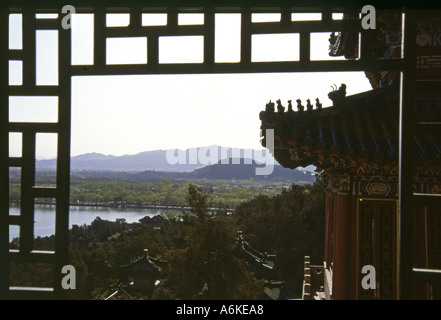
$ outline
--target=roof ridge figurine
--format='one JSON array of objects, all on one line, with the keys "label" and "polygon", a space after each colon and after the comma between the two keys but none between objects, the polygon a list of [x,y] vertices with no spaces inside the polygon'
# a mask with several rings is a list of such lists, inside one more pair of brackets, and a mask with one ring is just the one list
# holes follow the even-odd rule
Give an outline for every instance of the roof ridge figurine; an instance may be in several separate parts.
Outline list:
[{"label": "roof ridge figurine", "polygon": [[305,100],[307,101],[307,109],[308,111],[312,111],[313,109],[313,105],[311,103],[310,99]]},{"label": "roof ridge figurine", "polygon": [[274,113],[275,112],[274,103],[270,100],[266,105],[265,111],[270,113]]},{"label": "roof ridge figurine", "polygon": [[303,112],[304,111],[304,107],[301,103],[301,100],[299,99],[296,100],[297,104],[297,108],[299,112]]},{"label": "roof ridge figurine", "polygon": [[322,109],[322,105],[319,100],[319,98],[316,98],[316,108],[317,110],[321,110]]},{"label": "roof ridge figurine", "polygon": [[331,86],[333,89],[334,90],[328,93],[328,97],[333,101],[333,106],[337,107],[345,104],[346,94],[346,86],[343,82],[337,91],[337,89],[336,85]]},{"label": "roof ridge figurine", "polygon": [[280,99],[279,99],[275,102],[277,102],[277,109],[278,113],[283,113],[285,111],[285,107],[282,104]]},{"label": "roof ridge figurine", "polygon": [[291,105],[292,100],[288,100],[288,112],[291,113],[295,111],[292,109],[292,103]]}]

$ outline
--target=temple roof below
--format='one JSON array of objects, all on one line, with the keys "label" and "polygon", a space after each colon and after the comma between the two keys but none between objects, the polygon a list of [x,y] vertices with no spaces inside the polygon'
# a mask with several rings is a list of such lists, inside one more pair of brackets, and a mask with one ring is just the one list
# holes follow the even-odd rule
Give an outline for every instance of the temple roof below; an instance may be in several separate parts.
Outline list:
[{"label": "temple roof below", "polygon": [[144,255],[133,260],[129,264],[121,266],[121,271],[129,275],[151,275],[156,274],[162,271],[166,266],[166,262],[156,259],[152,257],[148,256],[147,251],[144,251]]},{"label": "temple roof below", "polygon": [[248,264],[251,272],[253,272],[257,277],[270,278],[273,274],[274,264],[274,260],[275,256],[264,253],[259,252],[252,248],[247,241],[244,240],[240,232],[235,244],[232,249],[233,255],[240,259],[245,260]]}]

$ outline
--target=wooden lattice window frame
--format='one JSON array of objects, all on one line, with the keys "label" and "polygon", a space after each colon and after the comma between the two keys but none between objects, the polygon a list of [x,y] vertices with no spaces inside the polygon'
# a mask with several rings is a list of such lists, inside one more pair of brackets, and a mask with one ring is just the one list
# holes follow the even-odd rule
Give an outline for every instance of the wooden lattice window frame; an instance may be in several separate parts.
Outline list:
[{"label": "wooden lattice window frame", "polygon": [[[9,86],[9,72],[2,72],[0,76],[0,138],[0,207],[0,297],[10,298],[17,297],[64,297],[61,285],[62,273],[54,272],[54,287],[44,290],[24,288],[13,290],[9,287],[9,261],[53,264],[55,270],[61,270],[62,266],[68,263],[68,232],[70,165],[71,76],[79,75],[160,74],[291,72],[398,70],[403,72],[404,88],[402,92],[402,106],[406,113],[404,125],[412,119],[413,90],[409,89],[415,70],[405,60],[415,58],[411,47],[402,59],[371,60],[369,53],[369,30],[362,30],[358,24],[350,27],[360,29],[361,39],[360,59],[348,61],[310,61],[310,36],[312,32],[323,32],[342,31],[343,22],[332,20],[332,8],[304,8],[305,11],[322,12],[322,21],[301,22],[292,23],[290,14],[300,9],[284,5],[277,7],[275,3],[257,8],[242,5],[216,7],[202,4],[195,7],[177,7],[166,3],[161,10],[169,14],[169,23],[165,29],[166,34],[176,32],[176,16],[179,10],[198,10],[205,14],[205,25],[200,31],[204,37],[204,62],[197,65],[171,64],[165,65],[156,64],[158,53],[153,39],[148,49],[149,65],[109,66],[105,64],[105,43],[106,39],[105,16],[107,12],[130,12],[133,23],[128,35],[143,32],[139,25],[141,9],[147,11],[159,5],[153,1],[150,8],[138,8],[138,1],[128,2],[123,11],[119,8],[97,6],[92,2],[83,8],[77,7],[77,13],[95,13],[94,48],[94,66],[71,66],[71,32],[61,27],[62,15],[52,21],[35,19],[35,12],[51,12],[60,13],[61,8],[55,5],[33,3],[31,7],[22,7],[18,4],[2,4],[0,11],[0,70],[8,70],[8,60],[23,60],[23,86],[15,88]],[[251,62],[251,35],[266,33],[300,33],[299,61],[281,62]],[[9,123],[8,99],[10,95],[49,95],[58,96],[58,123]],[[214,16],[215,12],[235,12],[241,14],[241,58],[238,64],[214,63]],[[59,86],[35,86],[35,33],[37,29],[59,30]],[[57,179],[55,188],[34,186],[35,170],[35,135],[41,132],[56,133],[58,137]],[[33,235],[33,202],[36,197],[56,198],[55,250],[50,252],[34,251],[32,247]],[[10,167],[22,167],[22,211],[19,219],[9,216],[8,184]],[[8,50],[8,15],[17,12],[23,14],[23,50]],[[23,132],[23,153],[21,158],[9,158],[9,132]],[[255,25],[251,22],[251,13],[256,12],[276,12],[281,12],[281,22]],[[9,251],[9,225],[20,224],[22,246],[19,252]],[[402,184],[409,184],[411,177],[402,169],[403,175]],[[405,143],[401,153],[408,157],[411,147]],[[404,141],[411,141],[411,132],[404,136]],[[404,188],[404,194],[411,194],[412,190]],[[406,262],[406,278],[410,264]],[[408,201],[401,194],[400,201]],[[113,32],[118,32],[116,27]]]}]

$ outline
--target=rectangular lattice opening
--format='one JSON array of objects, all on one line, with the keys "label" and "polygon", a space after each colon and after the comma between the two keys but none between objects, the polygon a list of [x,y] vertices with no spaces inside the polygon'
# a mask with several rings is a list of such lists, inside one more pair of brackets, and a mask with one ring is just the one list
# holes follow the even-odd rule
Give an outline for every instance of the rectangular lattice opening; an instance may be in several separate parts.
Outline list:
[{"label": "rectangular lattice opening", "polygon": [[9,85],[12,86],[21,86],[23,83],[23,61],[19,60],[10,60],[9,63]]},{"label": "rectangular lattice opening", "polygon": [[58,133],[36,133],[36,154],[35,177],[35,186],[42,186],[55,187],[56,185],[57,152],[58,152]]},{"label": "rectangular lattice opening", "polygon": [[147,37],[133,37],[129,38],[107,38],[106,44],[107,52],[106,62],[108,65],[121,64],[143,64],[147,63]]},{"label": "rectangular lattice opening", "polygon": [[9,132],[9,157],[18,157],[18,158],[22,157],[23,149],[22,151],[23,141],[23,133],[21,132]]},{"label": "rectangular lattice opening", "polygon": [[12,215],[20,215],[21,188],[21,168],[18,168],[13,167],[9,168],[9,214]]},{"label": "rectangular lattice opening", "polygon": [[54,13],[39,13],[35,15],[35,18],[38,19],[56,19],[58,18],[58,14]]},{"label": "rectangular lattice opening", "polygon": [[222,14],[215,14],[215,62],[219,63],[226,62],[232,62],[230,63],[240,62],[240,58],[241,50],[240,52],[241,40],[241,14],[232,13],[230,14],[224,13]]},{"label": "rectangular lattice opening", "polygon": [[9,122],[32,122],[41,123],[45,122],[50,123],[54,123],[58,122],[58,97],[50,96],[9,96]]},{"label": "rectangular lattice opening", "polygon": [[202,13],[181,13],[179,14],[178,15],[178,25],[203,25],[204,23],[204,14]]},{"label": "rectangular lattice opening", "polygon": [[159,63],[202,63],[204,60],[204,36],[169,36],[165,37],[159,37]]},{"label": "rectangular lattice opening", "polygon": [[94,61],[94,14],[73,14],[71,17],[72,22],[71,26],[72,38],[72,50],[71,61],[72,65],[93,65]]},{"label": "rectangular lattice opening", "polygon": [[10,14],[9,17],[9,49],[14,50],[22,50],[23,48],[23,15],[21,14]]},{"label": "rectangular lattice opening", "polygon": [[9,249],[16,250],[20,250],[19,236],[20,234],[20,226],[18,225],[9,225]]},{"label": "rectangular lattice opening", "polygon": [[252,35],[252,62],[288,61],[299,61],[299,34],[295,33],[290,34],[266,34]]},{"label": "rectangular lattice opening", "polygon": [[58,76],[58,35],[58,30],[36,30],[36,85],[58,85],[59,81]]},{"label": "rectangular lattice opening", "polygon": [[163,26],[167,25],[167,14],[165,13],[143,13],[142,16],[142,26]]},{"label": "rectangular lattice opening", "polygon": [[291,21],[320,21],[322,18],[322,14],[320,13],[292,13],[291,16]]},{"label": "rectangular lattice opening", "polygon": [[50,251],[55,250],[54,236],[55,234],[55,206],[56,202],[55,198],[35,198],[34,217],[34,232],[33,249],[35,250]]},{"label": "rectangular lattice opening", "polygon": [[281,14],[279,13],[253,13],[252,16],[252,21],[253,23],[260,22],[280,22],[281,18]]},{"label": "rectangular lattice opening", "polygon": [[109,27],[125,27],[129,26],[130,22],[130,14],[126,13],[116,13],[114,14],[106,14],[106,26]]}]

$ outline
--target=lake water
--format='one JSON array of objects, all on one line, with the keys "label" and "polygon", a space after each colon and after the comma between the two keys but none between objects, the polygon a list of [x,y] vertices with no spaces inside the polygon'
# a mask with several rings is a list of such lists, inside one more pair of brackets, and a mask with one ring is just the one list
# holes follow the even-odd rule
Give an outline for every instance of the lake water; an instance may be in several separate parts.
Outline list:
[{"label": "lake water", "polygon": [[[69,222],[70,229],[74,225],[89,225],[97,216],[104,220],[115,221],[122,218],[126,219],[126,223],[133,223],[146,216],[152,217],[166,211],[163,209],[134,209],[93,207],[75,206],[70,207]],[[34,234],[36,236],[49,236],[55,233],[55,207],[52,205],[35,205]],[[10,226],[9,237],[10,240],[19,236],[19,226]],[[20,215],[20,209],[18,205],[10,205],[10,215]],[[174,210],[165,210],[169,212]]]}]

